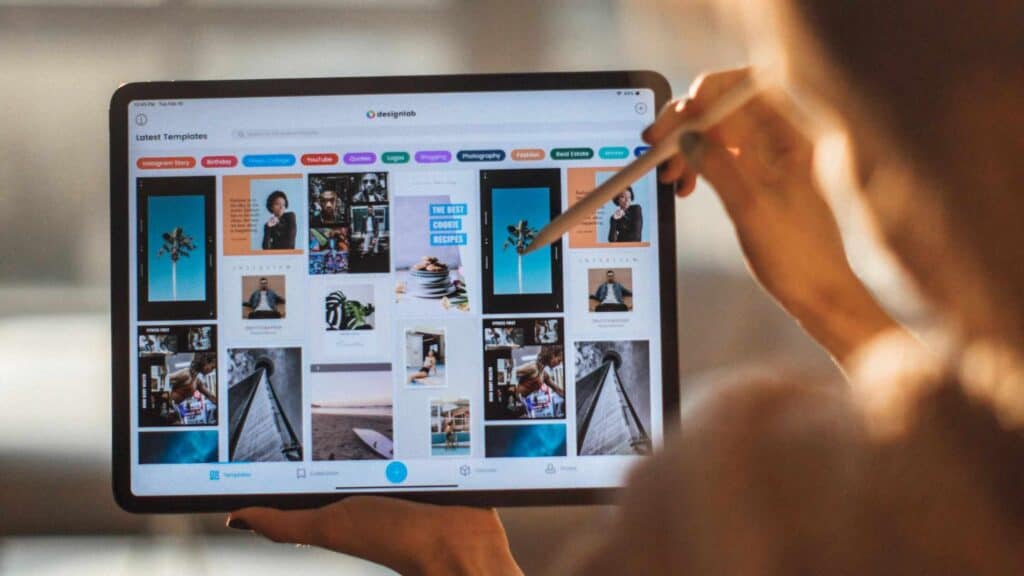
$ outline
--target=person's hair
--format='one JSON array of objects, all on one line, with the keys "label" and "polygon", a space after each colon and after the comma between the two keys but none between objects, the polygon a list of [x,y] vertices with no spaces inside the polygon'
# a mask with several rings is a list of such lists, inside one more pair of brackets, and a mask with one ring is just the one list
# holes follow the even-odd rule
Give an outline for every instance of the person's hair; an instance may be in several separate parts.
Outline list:
[{"label": "person's hair", "polygon": [[[855,145],[865,146],[864,156],[898,154],[915,182],[902,186],[897,198],[879,189],[876,204],[885,203],[884,210],[875,210],[881,232],[925,293],[950,309],[970,332],[1016,340],[1015,345],[1024,347],[1024,194],[1024,163],[1019,160],[1024,152],[1024,114],[1019,113],[1024,97],[1024,44],[1021,40],[1024,5],[1020,0],[993,0],[971,10],[955,0],[863,0],[853,4],[831,0],[790,0],[791,14],[782,20],[810,44],[789,51],[823,54],[826,69],[814,83],[827,85],[828,98],[843,108]],[[878,138],[878,142],[863,142],[865,133]]]},{"label": "person's hair", "polygon": [[[835,109],[848,131],[856,175],[878,229],[920,289],[967,334],[960,351],[977,352],[974,342],[993,336],[1020,354],[1024,349],[1024,166],[1024,116],[1018,109],[1024,100],[1023,43],[1024,1],[994,0],[970,8],[952,0],[791,0],[779,3],[765,0],[763,5],[780,9],[775,32],[784,45],[788,73]],[[827,454],[802,463],[795,459],[796,447],[826,447],[836,454],[851,454],[838,439],[824,443],[795,434],[792,420],[785,419],[784,447],[750,444],[770,470],[779,470],[780,453],[802,477],[805,471],[842,470],[846,476],[816,482],[821,489],[808,491],[801,481],[743,485],[743,497],[754,510],[772,510],[773,530],[762,530],[754,548],[778,566],[800,567],[768,573],[821,572],[849,563],[864,565],[850,573],[935,573],[955,564],[974,574],[1019,573],[1019,545],[998,535],[1024,532],[1024,500],[1020,488],[1024,472],[1022,422],[1002,421],[996,401],[1023,394],[1015,362],[971,358],[978,383],[955,374],[895,377],[890,373],[869,385],[890,391],[882,406],[850,409],[857,427],[884,416],[906,422],[907,432],[884,442],[861,440],[862,430],[853,435],[855,447],[867,446],[865,487],[852,520],[832,510],[806,517],[843,519],[842,529],[855,537],[818,563],[813,555],[821,549],[797,531],[777,528],[803,526],[822,534],[821,523],[798,516],[791,502],[832,495],[849,480],[850,464],[825,464]],[[729,452],[729,467],[745,466],[750,459]],[[794,486],[808,493],[786,497],[777,486]],[[877,367],[891,372],[900,362],[888,356]],[[744,421],[742,416],[718,414],[710,421]],[[937,525],[929,519],[938,516],[957,519]],[[836,532],[827,532],[831,543],[845,540]],[[787,402],[797,397],[792,390],[781,390]],[[903,552],[879,555],[879,546]],[[997,386],[999,399],[981,389]],[[780,402],[771,401],[772,414],[780,414]],[[1016,561],[1017,570],[999,569]],[[845,491],[835,501],[850,501]]]},{"label": "person's hair", "polygon": [[259,280],[259,282],[263,282],[265,281],[269,282],[267,278],[265,277],[260,277]]},{"label": "person's hair", "polygon": [[216,364],[216,354],[212,352],[200,352],[194,354],[193,358],[190,364],[190,371],[194,373],[200,372],[202,367],[208,364]]},{"label": "person's hair", "polygon": [[272,211],[272,206],[276,199],[280,198],[284,200],[285,208],[288,208],[289,204],[287,196],[283,191],[279,190],[274,190],[268,197],[266,201],[266,208],[268,212]]},{"label": "person's hair", "polygon": [[545,345],[547,346],[542,346],[537,356],[537,362],[544,366],[550,366],[552,360],[556,357],[560,357],[564,358],[562,346],[560,345]]},{"label": "person's hair", "polygon": [[628,186],[624,191],[617,194],[613,200],[613,204],[617,204],[618,198],[627,193],[629,194],[630,202],[635,202],[635,194],[632,186]]},{"label": "person's hair", "polygon": [[615,274],[614,270],[609,269],[608,271],[607,269],[606,275],[613,275]]}]

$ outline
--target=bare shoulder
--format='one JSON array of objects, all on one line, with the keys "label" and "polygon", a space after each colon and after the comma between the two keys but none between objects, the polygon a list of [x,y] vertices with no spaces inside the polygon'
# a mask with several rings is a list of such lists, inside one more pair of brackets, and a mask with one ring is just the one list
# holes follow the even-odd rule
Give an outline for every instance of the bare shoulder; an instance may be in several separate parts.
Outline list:
[{"label": "bare shoulder", "polygon": [[934,383],[904,407],[909,424],[901,435],[882,438],[872,435],[862,408],[848,388],[794,377],[737,381],[696,391],[684,398],[682,422],[661,453],[636,469],[625,492],[617,532],[592,559],[589,569],[598,574],[625,568],[651,574],[670,572],[712,574],[747,573],[783,574],[800,573],[859,574],[948,573],[997,574],[1018,573],[1024,498],[1011,489],[1013,481],[1020,487],[1023,456],[1019,437],[999,428],[991,413],[971,402],[953,379]]}]

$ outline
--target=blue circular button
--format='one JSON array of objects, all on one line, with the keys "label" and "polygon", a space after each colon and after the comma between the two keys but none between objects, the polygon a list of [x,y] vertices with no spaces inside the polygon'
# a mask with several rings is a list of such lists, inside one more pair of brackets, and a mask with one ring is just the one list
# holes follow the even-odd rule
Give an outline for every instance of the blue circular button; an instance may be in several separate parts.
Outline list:
[{"label": "blue circular button", "polygon": [[393,483],[401,483],[407,478],[408,472],[407,467],[402,462],[394,461],[389,464],[386,468],[386,476],[389,481]]}]

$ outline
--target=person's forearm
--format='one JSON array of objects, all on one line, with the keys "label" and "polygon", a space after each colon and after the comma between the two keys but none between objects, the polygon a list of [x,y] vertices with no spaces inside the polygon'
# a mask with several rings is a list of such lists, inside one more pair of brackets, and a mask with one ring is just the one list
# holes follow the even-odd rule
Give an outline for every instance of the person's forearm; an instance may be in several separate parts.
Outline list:
[{"label": "person's forearm", "polygon": [[810,299],[798,308],[790,311],[805,330],[828,351],[842,369],[848,370],[848,360],[856,350],[880,334],[893,330],[906,330],[888,314],[856,276],[851,273],[850,283],[832,290],[820,290]]}]

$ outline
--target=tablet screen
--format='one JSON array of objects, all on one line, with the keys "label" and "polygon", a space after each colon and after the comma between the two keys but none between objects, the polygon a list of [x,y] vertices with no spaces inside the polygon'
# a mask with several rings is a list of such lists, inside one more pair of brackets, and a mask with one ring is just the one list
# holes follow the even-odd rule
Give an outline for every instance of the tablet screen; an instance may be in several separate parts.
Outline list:
[{"label": "tablet screen", "polygon": [[129,322],[131,491],[138,496],[551,489],[619,486],[629,468],[659,445],[663,431],[657,187],[651,174],[550,246],[523,254],[541,228],[642,151],[639,133],[654,119],[654,94],[648,89],[570,90],[139,100],[128,103]]}]

